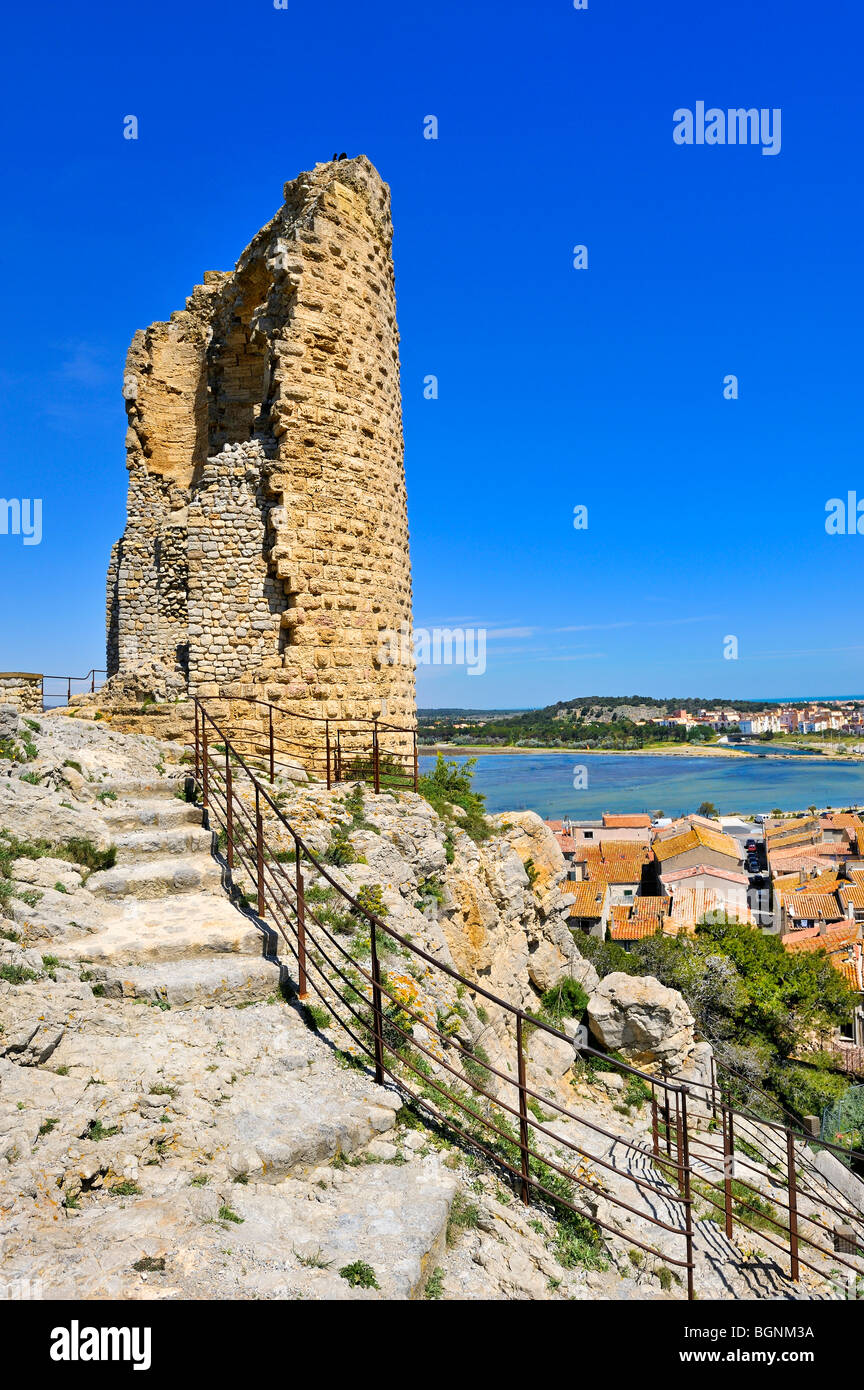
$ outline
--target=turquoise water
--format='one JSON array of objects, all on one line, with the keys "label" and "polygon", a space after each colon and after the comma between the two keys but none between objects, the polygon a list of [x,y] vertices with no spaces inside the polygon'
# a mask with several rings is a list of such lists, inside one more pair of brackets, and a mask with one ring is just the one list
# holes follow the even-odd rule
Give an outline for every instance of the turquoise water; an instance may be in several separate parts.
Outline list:
[{"label": "turquoise water", "polygon": [[[864,803],[864,762],[813,762],[805,758],[765,758],[731,759],[704,757],[570,754],[477,755],[474,788],[485,795],[489,812],[530,809],[547,818],[597,819],[603,811],[622,812],[662,811],[669,816],[695,811],[703,801],[712,801],[722,814],[768,812],[776,807],[785,810],[805,809],[811,804],[839,808]],[[574,776],[578,767],[587,769],[587,786],[574,790]],[[421,773],[432,769],[434,757],[420,757]]]}]

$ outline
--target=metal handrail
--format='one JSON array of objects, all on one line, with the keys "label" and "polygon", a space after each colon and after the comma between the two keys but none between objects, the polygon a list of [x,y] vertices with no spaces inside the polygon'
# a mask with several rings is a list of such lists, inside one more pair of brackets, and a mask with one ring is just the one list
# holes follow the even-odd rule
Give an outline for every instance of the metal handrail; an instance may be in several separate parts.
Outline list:
[{"label": "metal handrail", "polygon": [[[259,915],[276,926],[298,964],[298,997],[306,999],[311,988],[373,1064],[376,1079],[381,1085],[387,1075],[419,1106],[510,1173],[527,1203],[537,1194],[585,1217],[567,1197],[549,1187],[546,1171],[594,1192],[612,1207],[641,1218],[647,1225],[681,1235],[685,1246],[684,1259],[674,1258],[610,1223],[591,1217],[594,1225],[687,1272],[688,1297],[693,1293],[693,1231],[687,1125],[679,1127],[675,1164],[679,1193],[671,1194],[642,1176],[617,1167],[566,1137],[549,1131],[529,1113],[528,1102],[538,1101],[650,1161],[651,1151],[540,1095],[527,1084],[522,1029],[527,1025],[572,1044],[567,1034],[463,976],[401,934],[347,891],[303,840],[202,701],[194,696],[196,706],[194,781],[207,814],[212,808],[223,822],[229,867],[238,859],[257,886]],[[517,1092],[512,1105],[497,1097],[492,1102],[503,1115],[501,1124],[482,1114],[398,1052],[409,1039],[412,1049],[431,1058],[472,1093],[488,1099],[488,1089],[438,1056],[385,1013],[385,1000],[419,1022],[421,1017],[394,995],[379,965],[379,943],[384,938],[507,1013],[515,1023],[517,1058],[515,1078],[474,1056],[477,1065]],[[370,930],[370,966],[356,960],[306,903],[304,868],[308,864]],[[683,1217],[674,1224],[636,1207],[538,1150],[531,1134],[547,1138],[590,1163],[614,1172],[623,1180],[662,1197]],[[265,807],[294,841],[294,873],[291,877],[265,840],[263,818]],[[242,769],[255,800],[255,846],[251,846],[252,811],[237,794],[236,768]],[[492,1148],[439,1108],[441,1100],[491,1136]],[[686,1115],[686,1088],[645,1077],[673,1097],[676,1113]],[[407,1083],[405,1069],[434,1095],[436,1106]],[[355,974],[351,980],[319,939],[319,932]],[[359,1008],[372,1011],[366,1018],[334,983],[333,974],[356,996]],[[425,1017],[422,1024],[447,1047],[456,1044]],[[359,1034],[336,1010],[334,997],[360,1027]],[[233,797],[244,827],[240,844],[237,838]],[[508,1116],[518,1123],[518,1137],[503,1127]],[[402,1075],[390,1064],[388,1053],[400,1065]],[[281,891],[273,892],[274,878],[280,879]],[[465,1057],[473,1055],[460,1046],[456,1050]]]},{"label": "metal handrail", "polygon": [[[674,1259],[618,1227],[592,1217],[594,1226],[687,1271],[687,1297],[694,1297],[694,1180],[688,1096],[693,1089],[712,1089],[684,1078],[657,1077],[575,1041],[567,1033],[504,999],[427,952],[357,900],[310,849],[201,700],[195,697],[194,783],[208,819],[212,809],[223,821],[229,870],[237,858],[257,887],[258,916],[277,928],[298,965],[298,997],[305,1001],[311,989],[373,1065],[376,1082],[390,1078],[415,1104],[505,1170],[518,1185],[525,1204],[539,1196],[584,1216],[568,1197],[550,1189],[551,1175],[595,1192],[616,1209],[637,1216],[648,1225],[681,1235],[686,1258]],[[648,1085],[651,1095],[651,1148],[634,1143],[534,1090],[527,1082],[524,1030],[527,1026],[569,1043],[576,1053],[591,1054]],[[516,1077],[477,1057],[393,992],[379,962],[379,944],[384,938],[508,1015],[515,1026]],[[786,1245],[753,1226],[745,1215],[764,1216],[745,1198],[733,1193],[733,1116],[750,1119],[723,1100],[723,1203],[701,1193],[708,1205],[723,1213],[730,1239],[736,1223],[790,1258],[791,1279],[798,1280],[801,1266],[826,1274],[800,1256],[799,1244],[859,1273],[860,1269],[798,1229],[796,1156],[793,1131],[771,1122],[771,1127],[786,1133],[788,1201],[778,1203],[788,1214],[788,1222],[769,1219]],[[571,1120],[652,1162],[679,1191],[671,1192],[596,1153],[540,1123],[529,1110],[529,1100],[547,1107],[563,1120]],[[369,967],[355,958],[307,902],[304,875],[306,864],[369,929]],[[608,1191],[538,1149],[537,1138],[545,1138],[640,1189],[661,1196],[679,1216],[666,1221]],[[404,1054],[408,1043],[421,1064],[424,1055],[475,1095],[489,1100],[503,1116],[499,1124],[473,1107],[464,1091],[455,1094]],[[489,1080],[475,1081],[412,1035],[415,1021],[460,1058],[472,1058]],[[266,840],[264,827],[265,808],[293,842],[293,876]],[[255,814],[236,791],[237,768],[248,780],[248,792],[254,792]],[[487,1091],[492,1077],[516,1091],[513,1104]],[[406,1070],[427,1092],[421,1095],[406,1079]],[[342,1017],[333,1000],[349,1014],[358,1031]],[[718,1164],[697,1156],[697,1161],[719,1173]],[[823,1223],[807,1216],[805,1223],[829,1231]],[[518,1135],[508,1131],[507,1117],[518,1123]],[[484,1145],[472,1123],[490,1137]],[[751,1183],[743,1182],[746,1192],[761,1195]],[[661,1152],[661,1113],[666,1153]],[[442,1113],[441,1102],[459,1115]],[[220,746],[214,754],[212,729]]]},{"label": "metal handrail", "polygon": [[[250,696],[225,696],[219,701],[231,707],[240,703],[266,711],[266,728],[239,721],[231,714],[230,735],[235,753],[240,753],[239,745],[251,744],[250,756],[267,758],[270,784],[274,784],[277,767],[292,765],[279,760],[278,753],[304,763],[304,770],[320,770],[329,789],[336,782],[348,779],[368,782],[378,794],[383,785],[400,785],[403,779],[416,792],[419,781],[419,755],[416,728],[397,726],[382,721],[376,717],[337,718],[298,711]],[[279,717],[293,722],[304,721],[321,729],[324,736],[324,748],[306,745],[295,737],[291,738],[278,730],[277,724]],[[407,755],[382,748],[382,736],[399,735],[411,737],[411,751]],[[352,735],[366,736],[366,742],[359,748],[349,742]],[[206,708],[200,697],[193,696],[197,708]]]},{"label": "metal handrail", "polygon": [[[41,702],[44,711],[46,694],[45,689],[45,682],[54,680],[65,681],[67,685],[67,703],[71,699],[73,682],[85,684],[90,681],[90,693],[95,693],[97,675],[107,675],[107,671],[103,668],[92,668],[83,676],[41,674]],[[60,696],[54,698],[63,698]]]}]

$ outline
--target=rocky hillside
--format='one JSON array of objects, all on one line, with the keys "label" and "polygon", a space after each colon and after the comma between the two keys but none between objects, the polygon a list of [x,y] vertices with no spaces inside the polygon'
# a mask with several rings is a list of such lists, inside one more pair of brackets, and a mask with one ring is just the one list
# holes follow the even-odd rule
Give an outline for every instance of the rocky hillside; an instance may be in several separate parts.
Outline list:
[{"label": "rocky hillside", "polygon": [[[325,980],[324,939],[312,923],[309,1007],[293,997],[293,956],[247,904],[251,886],[238,871],[231,894],[216,840],[184,793],[186,771],[176,746],[64,715],[25,720],[5,708],[0,722],[0,1278],[41,1282],[45,1296],[87,1298],[680,1298],[680,1239],[649,1224],[628,1175],[650,1174],[670,1212],[675,1192],[632,1145],[651,1147],[646,1088],[579,1061],[572,1044],[536,1029],[526,1040],[533,1113],[549,1132],[537,1142],[553,1164],[567,1139],[583,1149],[580,1182],[567,1188],[582,1216],[570,1217],[552,1200],[526,1208],[472,1144],[458,1142],[392,1084],[376,1086],[345,1024],[352,1020]],[[281,807],[331,874],[405,939],[475,983],[468,989],[394,940],[381,954],[388,984],[403,1006],[387,1008],[394,1048],[409,1034],[399,1078],[452,1119],[468,1083],[483,1084],[477,1111],[505,1122],[514,1062],[512,1018],[480,989],[554,1020],[573,1037],[586,995],[595,1038],[644,1065],[701,1074],[707,1057],[682,998],[651,980],[597,976],[570,937],[563,859],[541,820],[527,812],[492,819],[490,837],[478,845],[461,829],[458,808],[441,818],[419,795],[285,782],[277,787]],[[699,1222],[697,1283],[704,1295],[789,1297],[787,1281],[767,1250],[728,1241],[708,1219]],[[356,962],[368,957],[363,925],[321,875],[309,872],[309,906]],[[599,1229],[602,1221],[659,1247],[652,1257]],[[610,1199],[626,1193],[635,1208],[623,1218]],[[553,1104],[577,1110],[580,1120],[562,1117]],[[285,834],[272,818],[267,839]]]}]

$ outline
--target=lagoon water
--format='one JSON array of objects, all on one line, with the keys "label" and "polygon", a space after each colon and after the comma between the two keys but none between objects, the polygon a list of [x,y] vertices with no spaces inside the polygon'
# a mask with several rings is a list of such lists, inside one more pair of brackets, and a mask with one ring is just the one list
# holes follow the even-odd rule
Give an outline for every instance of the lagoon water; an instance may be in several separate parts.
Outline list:
[{"label": "lagoon water", "polygon": [[[473,787],[485,795],[489,812],[530,809],[547,818],[598,819],[603,811],[622,812],[658,811],[670,816],[695,811],[703,801],[712,801],[722,814],[767,812],[776,807],[785,810],[805,809],[810,805],[842,807],[864,804],[864,762],[825,762],[808,758],[752,757],[745,759],[659,755],[600,755],[566,753],[558,754],[478,754]],[[574,790],[574,776],[578,767],[587,768],[587,786]],[[420,772],[431,771],[435,757],[423,756],[420,760]],[[447,754],[461,762],[464,756]]]}]

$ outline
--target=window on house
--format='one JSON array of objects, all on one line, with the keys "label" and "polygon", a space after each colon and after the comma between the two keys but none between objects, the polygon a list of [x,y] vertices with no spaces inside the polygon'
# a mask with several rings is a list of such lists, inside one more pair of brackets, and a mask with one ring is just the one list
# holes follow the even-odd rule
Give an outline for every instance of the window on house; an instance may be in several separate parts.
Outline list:
[{"label": "window on house", "polygon": [[584,831],[584,838],[587,840],[593,840],[594,836],[593,831]]}]

